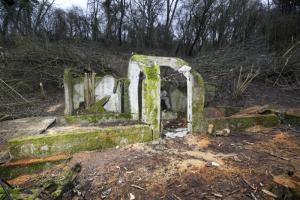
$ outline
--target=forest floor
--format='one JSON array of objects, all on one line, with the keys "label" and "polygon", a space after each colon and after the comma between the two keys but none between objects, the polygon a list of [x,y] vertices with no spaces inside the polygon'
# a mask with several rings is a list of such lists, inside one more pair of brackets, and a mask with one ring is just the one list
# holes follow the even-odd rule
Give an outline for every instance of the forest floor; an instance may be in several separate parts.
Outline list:
[{"label": "forest floor", "polygon": [[[300,130],[294,127],[286,126],[281,126],[273,128],[265,128],[256,126],[243,131],[233,132],[227,137],[211,137],[203,135],[188,135],[184,138],[167,139],[141,144],[135,144],[101,151],[83,152],[74,154],[70,160],[37,174],[30,174],[21,176],[9,181],[13,185],[26,188],[47,176],[53,177],[65,166],[73,166],[79,162],[81,169],[64,199],[80,200],[85,199],[156,199],[175,200],[196,199],[276,199],[300,199]],[[244,98],[238,101],[233,101],[229,94],[216,97],[215,102],[221,102],[225,105],[247,107],[267,104],[282,108],[294,108],[300,105],[300,96],[297,92],[265,87],[267,86],[253,84],[247,91]],[[42,99],[29,106],[24,106],[18,109],[18,113],[25,113],[31,116],[53,116],[62,115],[64,108],[63,91],[47,92],[47,99]]]},{"label": "forest floor", "polygon": [[[164,199],[168,200],[195,199],[275,199],[275,195],[280,199],[300,199],[300,149],[299,130],[289,127],[265,128],[257,126],[242,132],[235,132],[226,137],[212,137],[197,135],[189,135],[184,138],[168,139],[142,144],[135,144],[103,151],[83,152],[75,154],[69,162],[56,166],[56,170],[47,173],[53,177],[64,165],[73,166],[79,162],[81,169],[74,182],[74,187],[70,189],[68,199],[141,199]],[[11,184],[18,185],[24,188],[28,187],[28,183],[38,180],[45,176],[45,172],[27,176],[22,176],[10,181]]]}]

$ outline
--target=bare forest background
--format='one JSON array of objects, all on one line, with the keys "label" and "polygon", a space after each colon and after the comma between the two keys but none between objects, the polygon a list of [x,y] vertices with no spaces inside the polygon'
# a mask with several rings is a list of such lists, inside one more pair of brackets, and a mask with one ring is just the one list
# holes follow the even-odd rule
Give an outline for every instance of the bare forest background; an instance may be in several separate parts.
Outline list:
[{"label": "bare forest background", "polygon": [[1,0],[0,7],[0,79],[22,95],[28,96],[40,88],[41,83],[47,91],[62,88],[63,68],[71,67],[80,74],[88,65],[100,74],[110,73],[119,76],[126,76],[128,61],[133,52],[161,56],[175,56],[184,58],[191,63],[194,68],[202,74],[206,82],[217,86],[218,90],[232,94],[236,98],[241,97],[251,82],[255,81],[269,87],[295,91],[300,91],[300,0],[294,0],[137,0],[88,0],[87,9],[76,7],[66,10],[54,6],[55,0]]}]

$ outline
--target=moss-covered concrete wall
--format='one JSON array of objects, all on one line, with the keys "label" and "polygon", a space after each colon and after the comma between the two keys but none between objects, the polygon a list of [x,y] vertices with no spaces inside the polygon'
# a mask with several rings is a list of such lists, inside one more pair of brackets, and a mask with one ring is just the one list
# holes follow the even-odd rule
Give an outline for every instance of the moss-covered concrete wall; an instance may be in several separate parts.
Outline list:
[{"label": "moss-covered concrete wall", "polygon": [[191,72],[193,81],[192,86],[192,132],[195,132],[204,133],[206,128],[205,124],[206,125],[204,117],[204,113],[205,93],[205,88],[204,81],[201,75],[195,71],[191,70],[193,71]]},{"label": "moss-covered concrete wall", "polygon": [[66,68],[64,71],[64,85],[65,103],[65,109],[64,113],[67,115],[69,115],[73,113],[73,88],[72,75],[71,70],[70,68]]},{"label": "moss-covered concrete wall", "polygon": [[160,111],[160,89],[161,91],[160,84],[160,79],[159,75],[160,69],[158,65],[154,64],[150,67],[144,67],[145,80],[143,82],[143,93],[142,91],[143,97],[143,102],[142,100],[143,106],[143,117],[145,122],[151,124],[152,130],[153,128],[154,136],[155,138],[159,138],[160,134],[160,117],[161,119]]},{"label": "moss-covered concrete wall", "polygon": [[[152,60],[147,56],[141,55],[135,55],[131,57],[129,65],[129,78],[133,80],[131,80],[131,84],[139,84],[139,73],[143,73],[144,79],[142,82],[142,121],[150,125],[152,129],[154,134],[154,138],[159,138],[160,134],[160,120],[161,116],[160,111],[160,92],[161,88],[160,87],[161,81],[159,76],[160,72],[160,67],[157,63]],[[139,103],[138,96],[138,85],[135,85],[131,92],[130,100],[136,103],[131,102],[131,105],[135,107],[131,108],[132,112],[136,112]],[[139,67],[136,70],[136,64]]]},{"label": "moss-covered concrete wall", "polygon": [[73,153],[81,151],[103,149],[126,144],[150,141],[153,139],[153,134],[151,128],[147,125],[131,125],[127,126],[121,126],[102,128],[93,127],[91,128],[85,128],[70,130],[67,129],[60,132],[59,131],[55,133],[31,136],[24,137],[20,138],[16,138],[9,141],[9,150],[13,158],[13,159],[34,158],[45,157],[58,154],[65,153]]}]

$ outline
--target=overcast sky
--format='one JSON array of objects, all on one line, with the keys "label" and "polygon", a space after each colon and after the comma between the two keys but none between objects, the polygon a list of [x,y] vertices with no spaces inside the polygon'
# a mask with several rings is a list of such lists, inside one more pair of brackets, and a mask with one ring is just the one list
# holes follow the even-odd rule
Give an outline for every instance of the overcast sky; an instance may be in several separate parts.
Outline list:
[{"label": "overcast sky", "polygon": [[82,7],[80,8],[86,9],[87,4],[87,0],[55,0],[55,6],[58,7],[66,9],[70,8],[74,5],[75,6]]}]

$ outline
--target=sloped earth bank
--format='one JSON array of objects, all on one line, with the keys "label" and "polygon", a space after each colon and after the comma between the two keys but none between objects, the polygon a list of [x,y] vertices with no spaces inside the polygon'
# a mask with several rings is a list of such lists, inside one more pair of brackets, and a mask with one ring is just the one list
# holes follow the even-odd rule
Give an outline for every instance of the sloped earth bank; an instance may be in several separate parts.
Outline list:
[{"label": "sloped earth bank", "polygon": [[[277,199],[300,199],[300,131],[292,127],[268,128],[257,126],[242,132],[233,133],[226,137],[213,137],[189,135],[184,138],[169,139],[143,144],[136,144],[104,151],[84,152],[75,154],[69,162],[55,166],[63,168],[67,164],[70,168],[78,163],[82,166],[71,186],[64,190],[64,195],[59,196],[63,199],[160,199],[172,200],[189,199],[276,199],[272,196],[277,195]],[[31,187],[33,181],[43,178],[47,173],[43,172],[39,175],[22,176],[10,181],[13,185],[18,185],[24,188]],[[55,169],[47,172],[55,177]],[[49,195],[46,199],[51,199]]]}]

